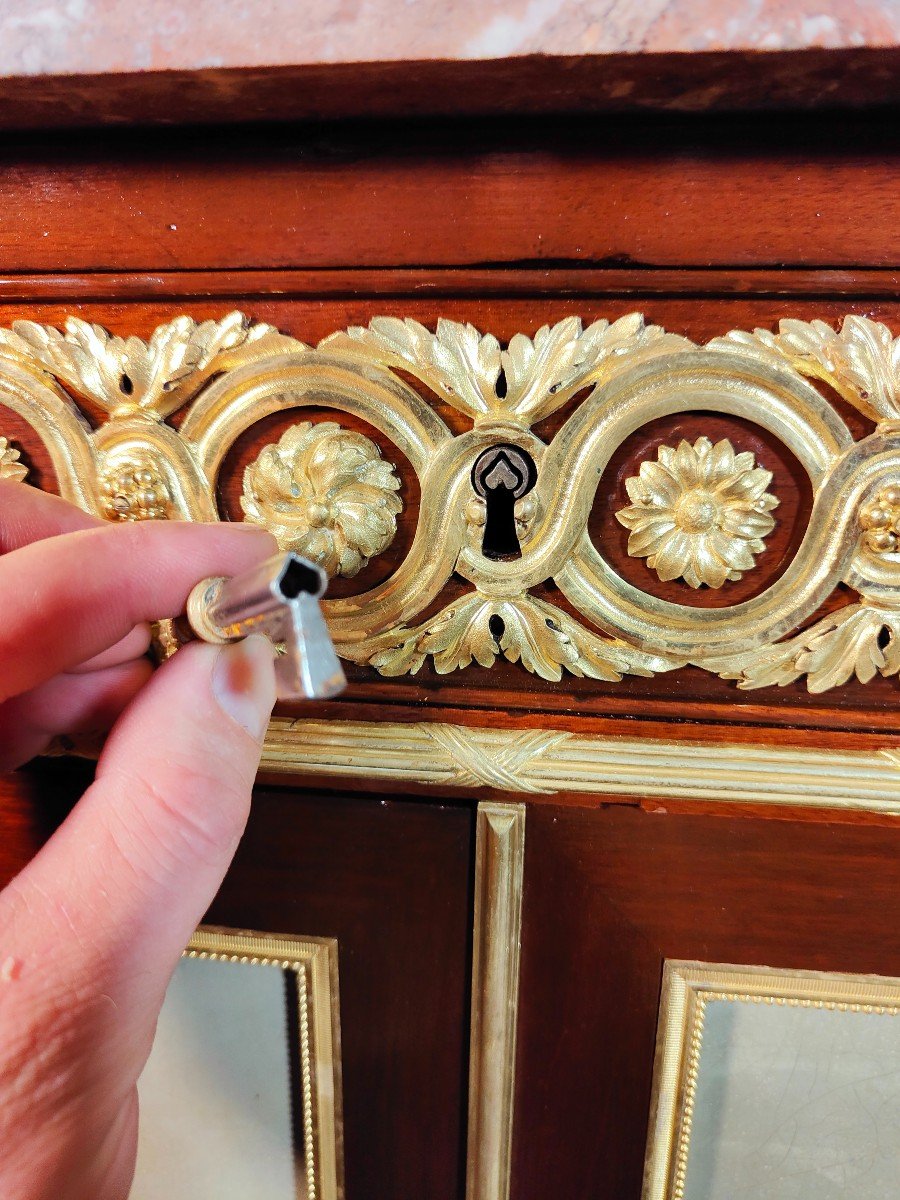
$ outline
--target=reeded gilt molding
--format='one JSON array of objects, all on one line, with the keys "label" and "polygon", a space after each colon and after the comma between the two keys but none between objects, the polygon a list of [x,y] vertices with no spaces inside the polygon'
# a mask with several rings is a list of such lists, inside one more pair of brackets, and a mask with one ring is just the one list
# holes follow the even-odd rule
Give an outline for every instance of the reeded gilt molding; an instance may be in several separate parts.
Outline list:
[{"label": "reeded gilt molding", "polygon": [[[412,722],[292,719],[277,717],[270,723],[261,763],[266,774],[319,781],[328,778],[351,784],[364,781],[379,788],[408,784],[443,789],[453,787],[537,796],[561,793],[612,796],[665,803],[669,801],[786,806],[871,813],[900,818],[900,749],[835,750],[770,744],[686,741],[579,734],[557,729],[466,726],[436,722]],[[96,757],[101,747],[97,739],[79,739],[73,744],[69,739],[56,751]]]},{"label": "reeded gilt molding", "polygon": [[476,824],[475,889],[473,908],[473,944],[466,1200],[509,1200],[514,1104],[515,1061],[521,940],[526,812],[524,804],[481,802],[478,807]]},{"label": "reeded gilt molding", "polygon": [[[411,465],[420,483],[421,508],[412,546],[388,577],[362,594],[328,600],[324,606],[339,653],[385,674],[416,672],[427,660],[440,672],[506,658],[550,680],[569,673],[606,680],[670,670],[689,662],[751,688],[805,679],[811,691],[900,672],[900,552],[895,499],[900,500],[900,347],[885,325],[849,316],[838,332],[822,322],[782,321],[778,331],[732,332],[701,348],[634,315],[586,327],[574,316],[503,345],[468,325],[442,320],[433,332],[410,320],[384,318],[328,337],[315,349],[233,312],[219,321],[173,320],[147,340],[117,337],[72,317],[61,332],[26,321],[0,332],[0,402],[25,418],[47,447],[64,496],[103,517],[217,519],[216,492],[221,465],[236,440],[262,417],[311,406],[335,410],[334,422],[300,423],[254,463],[244,492],[248,515],[303,543],[332,570],[350,574],[388,544],[400,499],[390,464],[348,430],[322,432],[344,415],[374,427]],[[599,478],[615,450],[634,432],[655,418],[692,411],[714,412],[751,420],[784,443],[809,476],[814,502],[802,544],[783,574],[759,595],[729,607],[701,608],[659,599],[619,577],[587,534]],[[702,460],[732,472],[727,513],[731,541],[645,548],[668,578],[676,568],[689,584],[712,586],[750,568],[772,518],[764,463],[751,465],[745,449],[699,440],[690,449],[683,479],[693,479]],[[518,555],[488,555],[472,470],[480,454],[503,443],[534,465],[534,478],[514,514]],[[857,442],[837,411],[810,379],[860,408],[877,426]],[[298,496],[297,457],[320,450],[331,481]],[[455,435],[430,402],[407,382],[407,378],[468,419],[472,427]],[[840,583],[857,593],[857,599],[808,626]],[[566,404],[571,410],[549,443],[531,427]],[[440,595],[454,574],[471,588],[441,609]],[[566,601],[558,605],[532,591],[550,582]],[[94,429],[85,414],[98,406],[108,418]],[[22,474],[4,445],[4,474]],[[184,408],[178,430],[166,419]],[[693,518],[711,516],[700,504]]]},{"label": "reeded gilt molding", "polygon": [[546,795],[563,792],[670,800],[783,805],[900,815],[900,751],[829,750],[767,744],[675,741],[586,735],[551,729],[513,729],[431,723],[332,721],[274,719],[267,738],[264,768],[275,774],[458,787],[488,786],[503,791]]}]

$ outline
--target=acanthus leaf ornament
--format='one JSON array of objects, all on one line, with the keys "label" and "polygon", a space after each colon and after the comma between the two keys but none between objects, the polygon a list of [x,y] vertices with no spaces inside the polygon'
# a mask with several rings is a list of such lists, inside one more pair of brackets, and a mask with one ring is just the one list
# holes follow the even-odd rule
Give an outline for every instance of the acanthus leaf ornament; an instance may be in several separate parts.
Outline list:
[{"label": "acanthus leaf ornament", "polygon": [[876,422],[900,420],[900,338],[895,338],[885,325],[862,316],[847,315],[838,331],[822,320],[804,321],[789,318],[780,320],[778,334],[758,327],[751,333],[733,331],[710,345],[742,345],[759,354],[784,358],[801,374],[822,380],[865,415]]},{"label": "acanthus leaf ornament", "polygon": [[531,339],[521,333],[513,336],[507,349],[500,354],[506,382],[505,414],[530,425],[550,415],[568,401],[578,391],[611,371],[617,362],[685,348],[687,340],[653,325],[646,325],[641,314],[632,313],[612,322],[602,318],[583,329],[580,318],[570,317],[553,326],[543,326]]},{"label": "acanthus leaf ornament", "polygon": [[882,609],[872,604],[863,603],[848,605],[816,623],[809,629],[786,641],[762,648],[729,664],[716,664],[722,677],[738,679],[741,689],[754,689],[767,686],[784,686],[805,675],[810,693],[820,693],[843,684],[854,676],[862,683],[868,683],[878,674],[886,677],[900,674],[900,610]]},{"label": "acanthus leaf ornament", "polygon": [[[530,426],[558,409],[580,389],[592,383],[601,372],[611,370],[614,362],[689,348],[689,340],[645,323],[641,314],[633,313],[612,322],[602,318],[584,329],[579,318],[571,316],[553,326],[543,326],[532,338],[516,333],[504,351],[494,335],[482,335],[474,327],[440,318],[435,334],[410,318],[374,318],[367,327],[352,327],[344,333],[333,334],[320,344],[321,348],[368,355],[389,366],[404,368],[476,423],[490,419]],[[502,369],[506,387],[501,395],[497,384]]]},{"label": "acanthus leaf ornament", "polygon": [[385,675],[415,673],[429,656],[439,675],[466,668],[473,662],[488,668],[500,657],[520,663],[530,672],[548,680],[559,681],[565,672],[578,676],[618,682],[625,674],[648,676],[680,664],[643,653],[626,644],[598,637],[556,607],[529,595],[503,600],[474,592],[453,603],[416,629],[400,629],[351,652],[356,660],[368,662]]},{"label": "acanthus leaf ornament", "polygon": [[155,329],[147,343],[134,335],[124,339],[74,316],[67,318],[64,331],[25,320],[15,322],[11,330],[0,330],[0,357],[39,366],[77,394],[88,396],[112,416],[139,410],[163,418],[178,410],[203,382],[212,367],[227,367],[227,352],[257,344],[255,349],[274,349],[284,340],[272,326],[251,323],[243,314],[234,311],[218,321],[197,322],[185,315]]},{"label": "acanthus leaf ornament", "polygon": [[896,399],[900,379],[900,339],[895,339],[884,325],[863,317],[852,315],[844,319],[839,333],[822,321],[804,322],[790,319],[780,322],[776,346],[801,371],[820,378],[836,387],[842,395],[875,420],[896,419],[900,414]]},{"label": "acanthus leaf ornament", "polygon": [[412,318],[381,317],[373,319],[367,328],[352,327],[345,332],[331,335],[320,344],[320,348],[344,353],[369,355],[388,365],[406,370],[459,410],[474,419],[501,411],[502,405],[496,387],[501,367],[501,343],[492,335],[482,335],[471,325],[440,319],[434,334]]},{"label": "acanthus leaf ornament", "polygon": [[397,516],[403,505],[397,493],[401,485],[393,465],[381,457],[380,449],[370,438],[330,421],[316,423],[302,422],[290,427],[275,445],[267,445],[245,471],[241,504],[247,520],[264,526],[275,536],[283,550],[292,550],[320,564],[329,575],[355,576],[372,558],[387,549],[396,534]]},{"label": "acanthus leaf ornament", "polygon": [[773,474],[757,466],[751,452],[736,453],[727,438],[714,444],[703,436],[692,445],[683,439],[677,448],[660,445],[656,462],[642,462],[638,476],[627,479],[625,486],[632,504],[616,512],[616,517],[629,531],[628,554],[644,558],[664,582],[681,577],[692,589],[705,585],[717,589],[727,581],[737,581],[755,565],[755,557],[765,549],[764,539],[776,525],[771,512],[780,502],[766,490]]},{"label": "acanthus leaf ornament", "polygon": [[[407,459],[420,482],[421,506],[412,546],[387,577],[360,595],[330,598],[324,606],[339,653],[388,675],[417,671],[428,661],[441,673],[505,658],[548,680],[566,673],[610,682],[693,664],[750,686],[781,685],[803,677],[811,691],[896,673],[900,566],[894,495],[900,479],[900,348],[890,329],[863,317],[848,317],[838,333],[823,322],[782,321],[778,333],[734,331],[702,348],[631,315],[585,326],[574,316],[503,344],[469,325],[441,319],[434,333],[415,321],[384,317],[325,339],[315,349],[236,313],[211,322],[178,316],[144,340],[117,336],[72,317],[62,332],[26,321],[0,333],[0,401],[32,426],[48,451],[63,496],[102,516],[215,520],[219,471],[235,441],[261,418],[309,407],[334,409],[336,421],[300,422],[250,465],[245,512],[348,576],[390,544],[400,503],[391,464],[338,424],[341,412],[372,426]],[[784,444],[809,477],[813,503],[808,529],[793,559],[766,589],[737,605],[703,609],[659,599],[619,578],[587,535],[598,482],[618,445],[651,420],[695,410],[755,422]],[[773,522],[768,472],[724,443],[702,438],[650,465],[674,479],[655,495],[639,472],[628,519],[634,546],[668,577],[716,587],[752,567]],[[514,445],[535,464],[534,487],[511,512],[520,552],[486,557],[479,535],[486,515],[471,482],[473,466],[486,449]],[[810,378],[856,404],[879,424],[874,432],[856,441],[839,412]],[[816,624],[816,615],[841,584],[860,597]],[[571,409],[547,443],[530,429],[567,403]],[[444,404],[465,415],[472,427],[455,434],[440,415]],[[441,608],[441,596],[451,577],[467,581],[470,591]],[[108,412],[96,429],[76,403],[82,397]],[[539,586],[565,598],[556,606],[533,594]],[[406,381],[411,375],[432,395],[431,401]],[[166,420],[180,407],[185,410],[177,429]],[[7,457],[7,474],[22,471]]]}]

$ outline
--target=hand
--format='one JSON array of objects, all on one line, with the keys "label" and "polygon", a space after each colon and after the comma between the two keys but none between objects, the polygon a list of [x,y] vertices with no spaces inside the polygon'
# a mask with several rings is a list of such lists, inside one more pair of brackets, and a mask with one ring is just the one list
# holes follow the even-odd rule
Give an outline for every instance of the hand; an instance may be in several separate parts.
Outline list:
[{"label": "hand", "polygon": [[125,1200],[133,1176],[137,1128],[136,1081],[146,1061],[166,988],[181,952],[221,883],[245,825],[261,744],[275,694],[272,646],[260,636],[224,648],[192,643],[154,673],[146,657],[149,620],[180,613],[191,588],[203,576],[237,573],[272,555],[278,547],[266,532],[246,526],[154,522],[109,526],[22,484],[0,480],[0,771],[33,757],[59,732],[112,726],[92,785],[39,854],[0,894],[0,1196],[13,1200]]}]

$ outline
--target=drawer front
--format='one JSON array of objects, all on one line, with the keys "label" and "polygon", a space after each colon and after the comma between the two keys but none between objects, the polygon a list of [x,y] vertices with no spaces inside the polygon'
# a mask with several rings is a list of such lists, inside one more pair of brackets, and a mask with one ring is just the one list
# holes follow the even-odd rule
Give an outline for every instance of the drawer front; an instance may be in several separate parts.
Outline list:
[{"label": "drawer front", "polygon": [[[720,769],[745,756],[760,802],[864,804],[892,777],[900,586],[900,465],[891,326],[899,317],[889,302],[853,315],[850,301],[675,300],[647,296],[643,318],[619,300],[401,301],[375,297],[365,302],[254,301],[252,319],[207,302],[178,317],[146,302],[84,304],[57,332],[58,310],[40,302],[0,307],[4,474],[57,491],[106,519],[244,520],[267,526],[282,544],[322,563],[332,580],[324,608],[351,684],[339,701],[283,708],[270,733],[265,768],[315,778],[507,791],[670,795],[666,757],[677,739],[683,756],[730,725]],[[835,736],[807,793],[757,761],[774,732],[795,775],[827,729]],[[637,718],[649,748],[640,781],[629,781],[618,767]],[[847,763],[861,768],[856,790],[837,779]],[[712,775],[697,794],[715,799]]]}]

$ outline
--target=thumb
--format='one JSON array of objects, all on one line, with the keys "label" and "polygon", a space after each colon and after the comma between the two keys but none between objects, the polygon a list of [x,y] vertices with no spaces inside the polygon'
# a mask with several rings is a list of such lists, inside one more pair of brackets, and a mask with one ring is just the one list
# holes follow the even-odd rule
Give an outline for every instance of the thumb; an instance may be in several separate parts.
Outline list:
[{"label": "thumb", "polygon": [[218,889],[245,826],[264,733],[275,698],[274,653],[270,641],[258,635],[224,648],[192,643],[163,665],[119,718],[100,759],[96,780],[40,853],[7,889],[6,947],[19,957],[15,974],[24,983],[28,973],[52,970],[54,976],[109,996],[124,1014],[155,1013],[181,952]]}]

